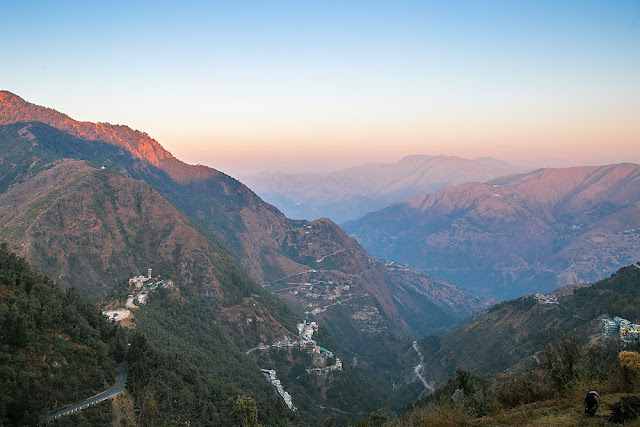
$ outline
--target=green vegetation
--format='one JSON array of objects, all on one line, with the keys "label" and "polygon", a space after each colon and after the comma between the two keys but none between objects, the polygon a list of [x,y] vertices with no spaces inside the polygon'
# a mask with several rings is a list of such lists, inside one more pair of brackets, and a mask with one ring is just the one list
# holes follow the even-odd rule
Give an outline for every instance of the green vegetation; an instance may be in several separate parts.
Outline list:
[{"label": "green vegetation", "polygon": [[37,216],[47,209],[60,197],[64,194],[66,190],[74,186],[83,180],[88,175],[85,173],[81,173],[76,175],[68,181],[62,186],[50,190],[43,194],[39,197],[32,200],[28,206],[26,211],[20,218],[18,224],[14,224],[10,227],[3,227],[0,231],[0,239],[11,241],[16,241],[24,238],[25,231],[30,227]]},{"label": "green vegetation", "polygon": [[[260,368],[277,370],[277,378],[281,381],[287,392],[291,394],[293,403],[303,419],[305,425],[312,425],[317,424],[332,413],[336,415],[335,419],[338,425],[346,425],[359,418],[360,414],[370,412],[389,404],[390,393],[378,384],[373,376],[373,370],[365,366],[358,365],[357,369],[344,364],[342,371],[333,371],[320,375],[307,373],[306,369],[312,366],[312,355],[297,347],[284,347],[258,353],[255,357]],[[331,365],[335,361],[330,357],[326,364]]]},{"label": "green vegetation", "polygon": [[472,323],[439,337],[427,337],[419,342],[427,364],[438,374],[431,378],[439,382],[444,381],[454,374],[456,367],[461,366],[476,372],[495,373],[519,364],[547,345],[553,338],[576,330],[576,338],[582,347],[593,333],[600,330],[599,316],[606,314],[627,318],[634,322],[640,322],[640,268],[629,266],[621,269],[610,277],[587,287],[576,289],[572,295],[558,298],[558,304],[537,303],[533,297],[525,297],[501,303],[493,307],[485,314]]},{"label": "green vegetation", "polygon": [[[608,420],[613,421],[617,415],[614,406],[627,395],[636,396],[640,393],[640,368],[637,363],[640,357],[637,351],[621,350],[620,345],[594,344],[583,348],[575,347],[574,336],[566,335],[555,339],[548,344],[547,350],[552,349],[553,357],[535,367],[518,373],[506,372],[490,376],[475,374],[461,368],[456,371],[456,375],[429,397],[422,400],[399,417],[381,425],[401,426],[462,425],[604,425]],[[592,419],[585,415],[582,402],[586,393],[595,389],[602,398],[598,417]],[[459,399],[455,401],[452,397],[458,388]]]},{"label": "green vegetation", "polygon": [[[452,355],[458,350],[466,354],[465,345],[474,348],[476,358],[466,360],[466,366],[482,367],[471,370],[458,365],[449,378],[432,394],[408,408],[397,418],[390,416],[379,422],[378,414],[356,424],[362,426],[385,425],[394,426],[515,425],[604,425],[609,421],[631,420],[630,405],[634,405],[640,393],[640,343],[625,344],[617,339],[601,337],[599,316],[606,313],[625,317],[637,322],[640,318],[640,268],[629,266],[621,269],[609,278],[590,286],[576,290],[573,295],[559,298],[559,305],[537,303],[531,298],[524,298],[499,304],[474,323],[448,335],[456,336],[462,329],[480,336],[453,343],[450,336],[425,338],[421,343],[423,354]],[[584,414],[583,401],[585,394],[593,389],[601,395],[600,417],[590,418]],[[537,355],[538,363],[522,361],[524,350]],[[508,333],[502,333],[503,324],[519,325]],[[476,341],[485,339],[490,346],[475,346]],[[483,362],[485,358],[494,360],[493,364]],[[497,338],[489,337],[488,333],[499,334]],[[499,366],[512,369],[500,372]],[[458,340],[470,335],[457,335]]]},{"label": "green vegetation", "polygon": [[[92,302],[82,299],[74,288],[63,290],[14,254],[3,244],[0,248],[0,391],[0,425],[38,425],[52,423],[59,425],[109,425],[112,417],[104,405],[54,421],[46,419],[49,411],[86,398],[111,386],[114,382],[117,363],[125,356],[126,335],[123,329],[106,319]],[[265,425],[285,425],[298,419],[274,392],[249,356],[245,356],[220,325],[216,324],[216,311],[186,285],[179,294],[161,290],[151,295],[147,305],[135,313],[137,329],[131,339],[131,347],[127,355],[130,365],[127,387],[134,400],[135,419],[142,426],[186,421],[193,425],[237,425],[241,414],[237,411],[236,399],[239,394],[249,394],[256,404],[259,421]]]},{"label": "green vegetation", "polygon": [[209,304],[186,286],[181,286],[179,295],[164,290],[151,294],[145,307],[136,311],[136,332],[132,338],[128,358],[131,363],[127,387],[134,399],[138,422],[142,425],[161,425],[187,421],[193,425],[238,425],[242,416],[236,409],[236,400],[239,395],[248,395],[257,405],[259,423],[266,425],[284,425],[295,421],[296,417],[276,394],[251,358],[246,356],[220,325],[215,322],[216,314]]},{"label": "green vegetation", "polygon": [[39,272],[31,269],[25,261],[8,250],[7,245],[3,243],[0,247],[0,425],[32,425],[43,424],[48,411],[84,398],[107,388],[113,384],[117,362],[123,358],[126,341],[123,331],[105,318],[94,304],[81,298],[74,288],[63,290]]}]

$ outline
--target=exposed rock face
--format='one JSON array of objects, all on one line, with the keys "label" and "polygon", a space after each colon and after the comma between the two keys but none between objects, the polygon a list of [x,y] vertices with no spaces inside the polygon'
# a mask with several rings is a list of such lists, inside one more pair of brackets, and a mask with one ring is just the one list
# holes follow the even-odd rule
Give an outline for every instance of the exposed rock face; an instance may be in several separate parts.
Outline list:
[{"label": "exposed rock face", "polygon": [[561,169],[544,169],[526,174],[497,179],[486,184],[470,183],[447,188],[432,195],[420,195],[345,225],[345,229],[376,255],[403,262],[484,294],[505,298],[537,291],[546,292],[563,285],[596,280],[636,260],[640,244],[640,166],[629,163],[597,167],[580,167]]}]

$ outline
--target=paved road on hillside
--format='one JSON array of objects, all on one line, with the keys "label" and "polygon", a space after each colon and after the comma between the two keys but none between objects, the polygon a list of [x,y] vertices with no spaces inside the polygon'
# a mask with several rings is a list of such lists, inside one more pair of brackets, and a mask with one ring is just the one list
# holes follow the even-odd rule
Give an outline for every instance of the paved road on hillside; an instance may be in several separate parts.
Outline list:
[{"label": "paved road on hillside", "polygon": [[92,405],[103,401],[124,391],[129,365],[130,364],[126,361],[119,364],[116,384],[107,390],[87,399],[57,411],[50,412],[50,414],[54,419],[62,416],[67,415]]}]

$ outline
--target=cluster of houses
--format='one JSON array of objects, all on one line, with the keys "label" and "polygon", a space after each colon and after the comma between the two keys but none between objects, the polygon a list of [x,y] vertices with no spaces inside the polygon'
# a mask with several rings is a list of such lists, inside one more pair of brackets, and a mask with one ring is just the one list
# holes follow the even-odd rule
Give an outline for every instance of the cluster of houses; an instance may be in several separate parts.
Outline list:
[{"label": "cluster of houses", "polygon": [[349,290],[350,286],[346,284],[344,285],[339,285],[330,280],[324,280],[313,279],[309,282],[301,283],[288,283],[296,288],[292,295],[297,295],[316,300],[335,300],[340,298],[344,292]]},{"label": "cluster of houses", "polygon": [[[286,337],[284,341],[280,341],[271,345],[266,345],[262,344],[256,348],[264,351],[270,348],[292,347],[297,345],[311,353],[320,357],[334,357],[334,353],[323,347],[317,346],[313,338],[313,334],[318,331],[318,324],[315,322],[305,321],[297,325],[301,340],[297,342],[291,341]],[[290,410],[296,411],[296,409],[292,402],[290,394],[285,391],[280,381],[276,377],[276,371],[269,369],[261,369],[262,373],[266,376],[270,383],[275,387],[277,392],[282,398]],[[342,363],[338,357],[332,366],[317,368],[310,368],[306,369],[308,374],[321,374],[336,370],[342,370]]]},{"label": "cluster of houses", "polygon": [[312,322],[306,321],[298,324],[297,326],[299,334],[303,341],[311,341],[314,333],[318,331],[318,327],[317,322],[313,321]]},{"label": "cluster of houses", "polygon": [[277,392],[282,398],[287,406],[290,410],[295,411],[296,409],[292,402],[291,397],[289,393],[285,391],[280,381],[276,377],[276,370],[261,369],[262,373],[266,376],[270,383],[275,387]]},{"label": "cluster of houses", "polygon": [[539,293],[536,293],[532,295],[536,300],[538,302],[545,304],[559,304],[556,296],[551,295],[547,295]]},{"label": "cluster of houses", "polygon": [[384,265],[387,269],[391,270],[400,271],[407,271],[411,269],[406,265],[397,263],[394,261],[386,261]]},{"label": "cluster of houses", "polygon": [[134,302],[136,301],[141,304],[146,304],[149,292],[153,292],[159,287],[165,289],[174,287],[173,281],[169,280],[161,280],[160,277],[152,278],[152,269],[148,269],[148,273],[147,276],[140,275],[129,279],[129,286],[132,291],[128,296],[126,307],[130,308],[134,307]]},{"label": "cluster of houses", "polygon": [[336,357],[336,362],[332,365],[328,367],[318,368],[307,368],[306,370],[308,374],[314,374],[320,375],[331,371],[338,370],[342,370],[342,363],[340,359]]},{"label": "cluster of houses", "polygon": [[622,341],[626,343],[636,342],[640,342],[640,324],[632,324],[629,320],[615,316],[612,320],[609,316],[604,315],[602,319],[603,332],[604,336],[617,337]]},{"label": "cluster of houses", "polygon": [[[306,321],[298,324],[298,328],[301,339],[300,343],[301,347],[305,348],[308,352],[318,355],[321,357],[333,357],[333,353],[323,347],[317,346],[315,341],[313,339],[313,333],[318,331],[318,324],[314,321]],[[336,362],[332,366],[321,368],[308,368],[306,373],[311,374],[313,373],[320,374],[335,370],[342,370],[342,363],[339,358],[336,358]]]}]

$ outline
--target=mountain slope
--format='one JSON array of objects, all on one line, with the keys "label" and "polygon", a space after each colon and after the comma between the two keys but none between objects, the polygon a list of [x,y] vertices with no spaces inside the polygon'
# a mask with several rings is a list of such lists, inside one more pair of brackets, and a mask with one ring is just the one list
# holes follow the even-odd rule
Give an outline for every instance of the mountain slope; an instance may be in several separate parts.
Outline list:
[{"label": "mountain slope", "polygon": [[[180,283],[176,289],[152,294],[146,306],[137,310],[133,321],[136,331],[132,333],[107,319],[94,302],[79,297],[77,289],[71,288],[64,290],[7,249],[4,243],[0,248],[0,374],[0,424],[16,426],[47,425],[79,425],[108,426],[118,424],[115,405],[108,401],[60,419],[54,423],[48,416],[50,410],[57,409],[105,390],[114,383],[117,363],[126,358],[130,364],[127,380],[127,392],[122,399],[132,404],[123,410],[132,425],[153,425],[183,423],[194,425],[238,425],[235,401],[240,394],[252,395],[260,412],[260,421],[267,425],[292,425],[295,417],[264,379],[258,367],[228,336],[223,325],[213,321],[217,317],[207,300],[193,293],[195,286]],[[127,351],[127,334],[132,347]]]},{"label": "mountain slope", "polygon": [[[313,283],[317,288],[314,294],[291,292],[299,303],[292,305],[299,317],[317,318],[331,350],[353,366],[337,381],[314,379],[314,392],[340,389],[348,377],[379,391],[381,398],[398,408],[423,390],[411,375],[416,356],[411,346],[412,334],[439,333],[484,305],[480,299],[436,278],[407,271],[399,272],[374,259],[353,239],[327,218],[312,222],[287,220],[276,208],[265,203],[241,183],[217,171],[201,166],[189,166],[173,158],[145,135],[122,126],[76,122],[59,113],[29,104],[13,95],[2,93],[5,122],[33,118],[43,121],[14,122],[0,126],[0,237],[9,241],[15,249],[64,284],[75,285],[97,299],[126,295],[126,279],[151,267],[153,271],[182,283],[180,304],[168,306],[167,317],[189,321],[180,311],[190,309],[196,299],[206,301],[207,308],[198,311],[196,324],[216,324],[237,349],[231,357],[243,357],[236,352],[279,341],[284,334],[291,336],[296,316],[268,292]],[[372,402],[357,402],[358,396],[351,396],[350,418]],[[155,353],[166,363],[181,352],[177,349]],[[345,389],[327,396],[325,406],[332,405]],[[199,332],[184,330],[184,334],[197,335],[209,327],[194,326]],[[189,380],[184,383],[186,389],[203,385]],[[180,324],[171,324],[173,335],[180,335]],[[247,273],[267,286],[267,290],[248,278]],[[228,246],[241,264],[244,272],[224,246]],[[202,352],[205,345],[187,344]],[[155,338],[166,336],[156,329]],[[181,372],[193,379],[191,370]],[[289,303],[288,295],[277,294]],[[194,294],[186,299],[186,289]]]},{"label": "mountain slope", "polygon": [[11,128],[10,133],[19,132],[28,140],[36,139],[51,159],[72,158],[91,161],[97,165],[105,165],[133,178],[146,181],[181,210],[193,218],[208,231],[220,238],[236,255],[245,269],[256,280],[261,283],[272,277],[291,273],[302,269],[279,253],[279,241],[286,232],[287,220],[277,209],[263,202],[250,190],[236,180],[212,168],[188,165],[174,157],[146,134],[124,126],[101,123],[78,122],[57,111],[29,103],[9,92],[0,91],[0,124],[8,125],[18,122],[37,121],[25,130]]},{"label": "mountain slope", "polygon": [[[123,126],[77,122],[58,112],[31,104],[8,92],[0,92],[0,123],[11,123],[0,127],[1,148],[0,175],[0,192],[16,181],[26,180],[56,160],[68,158],[88,161],[97,166],[103,165],[109,170],[114,170],[125,176],[145,181],[192,220],[219,239],[232,251],[248,274],[260,283],[269,283],[319,267],[337,274],[355,274],[353,265],[364,266],[372,263],[368,254],[355,243],[347,243],[339,228],[334,225],[322,228],[323,232],[309,234],[316,237],[316,241],[309,241],[305,247],[291,243],[297,236],[306,234],[307,221],[290,221],[275,208],[265,203],[244,185],[220,172],[203,166],[190,166],[174,158],[146,135]],[[409,333],[409,328],[425,330],[425,325],[408,325],[399,319],[396,306],[380,274],[363,283],[381,306],[390,312],[384,314],[395,323],[391,328],[404,334]],[[457,300],[470,302],[466,306],[473,310],[479,306],[476,298],[462,291],[452,296]],[[343,241],[344,252],[337,257],[332,255],[339,243]],[[451,303],[443,302],[444,311],[450,311]],[[426,307],[413,307],[419,313],[430,309]],[[39,121],[26,123],[15,121],[32,119]],[[467,314],[454,312],[455,317]],[[438,287],[438,281],[433,281],[433,286]]]},{"label": "mountain slope", "polygon": [[437,156],[415,155],[406,157],[392,164],[368,164],[331,173],[321,174],[291,174],[266,172],[251,176],[243,177],[243,181],[266,200],[278,207],[288,216],[294,218],[316,218],[326,216],[338,223],[356,219],[368,213],[382,208],[390,204],[413,196],[420,193],[430,193],[448,186],[468,182],[482,182],[498,177],[522,171],[516,167],[496,159],[486,158],[470,160],[452,156]]},{"label": "mountain slope", "polygon": [[[288,330],[280,322],[293,329],[295,321],[285,307],[244,274],[227,251],[203,232],[146,183],[121,176],[113,171],[96,169],[81,161],[63,160],[56,163],[27,180],[12,186],[0,196],[0,238],[9,242],[30,261],[62,283],[76,286],[86,294],[105,299],[111,296],[115,287],[126,282],[128,278],[152,268],[191,284],[229,319],[238,317],[239,311],[249,317],[255,315],[265,320],[258,331],[240,323],[235,325],[242,340],[252,343],[271,338]],[[274,316],[283,316],[278,320]]]},{"label": "mountain slope", "polygon": [[444,189],[430,196],[420,195],[344,225],[346,229],[374,254],[406,263],[486,295],[508,298],[536,291],[546,292],[566,284],[593,281],[633,261],[640,247],[640,167],[632,163],[596,167],[581,167],[561,169],[544,169],[521,175],[496,179],[485,184],[469,183]]},{"label": "mountain slope", "polygon": [[558,297],[558,305],[541,302],[530,296],[498,304],[469,324],[460,327],[440,337],[432,336],[419,341],[425,357],[425,378],[439,383],[448,379],[454,374],[456,367],[461,366],[479,373],[493,373],[512,368],[526,360],[533,363],[533,355],[544,347],[554,337],[575,332],[582,343],[586,343],[596,335],[601,335],[602,327],[598,317],[604,314],[623,317],[637,324],[640,320],[640,263],[621,269],[610,277],[592,285],[576,289],[569,295]]},{"label": "mountain slope", "polygon": [[[193,425],[237,425],[234,416],[235,398],[243,393],[255,396],[261,413],[259,418],[270,420],[269,425],[280,425],[292,420],[294,416],[265,380],[258,367],[244,351],[262,342],[271,343],[294,335],[296,316],[281,302],[247,276],[240,268],[227,250],[188,219],[146,183],[125,177],[113,171],[93,168],[85,162],[67,159],[55,162],[24,181],[14,184],[0,196],[0,238],[13,242],[15,248],[53,275],[63,284],[76,286],[84,292],[115,304],[122,303],[130,291],[126,284],[128,278],[151,267],[153,271],[176,281],[178,291],[153,293],[145,305],[133,311],[129,324],[145,336],[140,352],[132,345],[131,373],[128,383],[140,424],[167,423],[180,418],[192,421]],[[359,381],[368,380],[369,387],[385,402],[389,393],[360,370],[348,374]],[[323,408],[314,407],[314,412],[299,414],[304,420],[315,414],[323,415]],[[300,400],[314,390],[310,388],[294,396]],[[193,399],[175,399],[169,389],[182,396],[193,396]],[[359,404],[370,405],[355,398],[355,410],[359,410]]]},{"label": "mountain slope", "polygon": [[117,364],[124,356],[126,341],[123,330],[109,322],[91,302],[80,298],[76,290],[63,290],[14,254],[4,244],[0,246],[0,361],[0,425],[45,425],[49,410],[58,408],[106,389],[114,383]]}]

